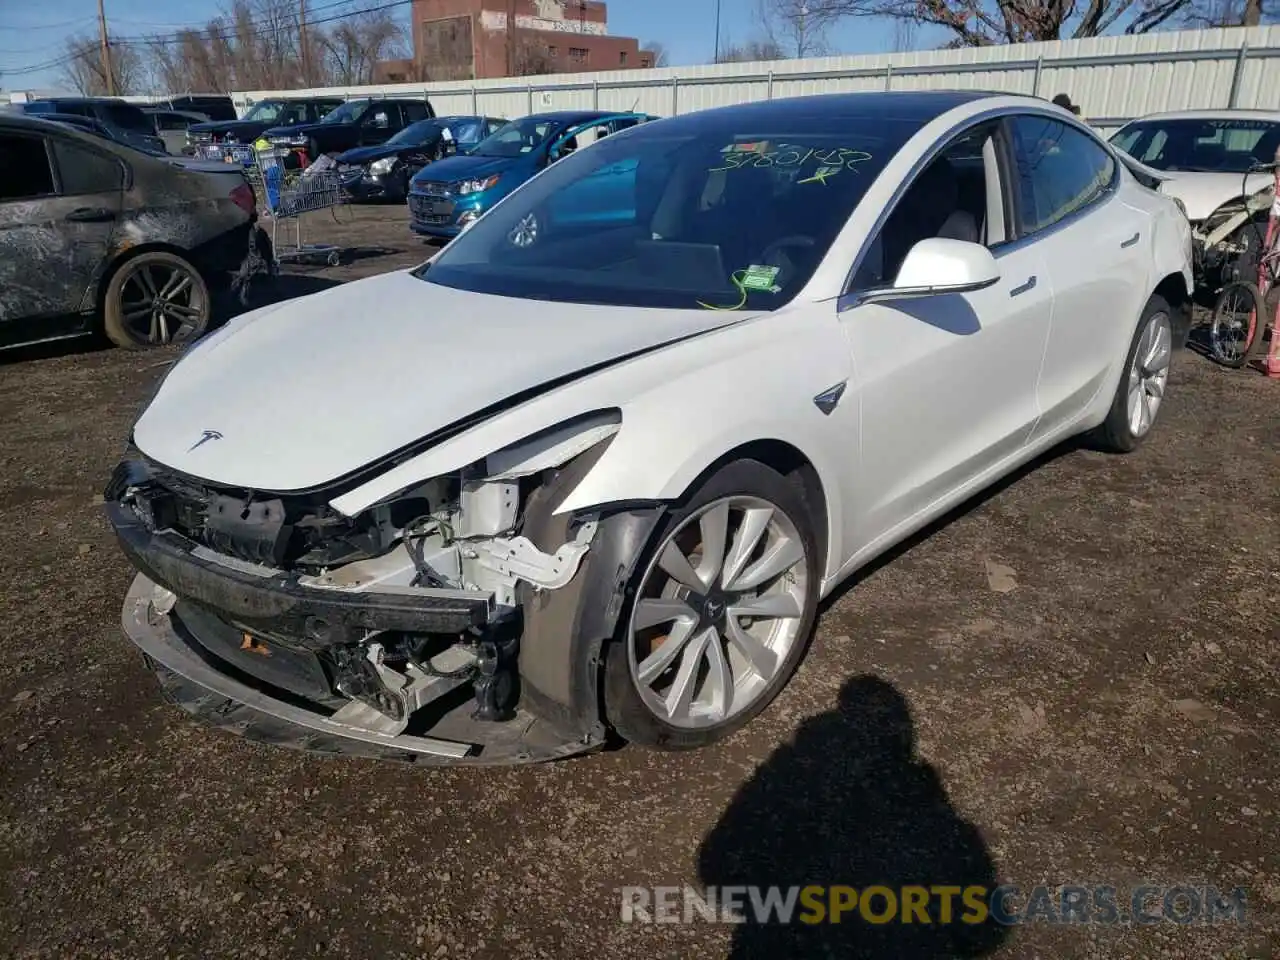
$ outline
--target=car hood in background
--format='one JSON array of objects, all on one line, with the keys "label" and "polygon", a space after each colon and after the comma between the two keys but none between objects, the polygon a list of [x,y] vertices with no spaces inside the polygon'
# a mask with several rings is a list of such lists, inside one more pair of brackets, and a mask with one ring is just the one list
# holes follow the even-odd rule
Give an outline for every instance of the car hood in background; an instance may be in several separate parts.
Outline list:
[{"label": "car hood in background", "polygon": [[346,123],[329,123],[315,122],[286,126],[279,126],[271,127],[264,131],[263,136],[270,138],[277,137],[309,137],[318,133],[322,135],[327,132],[349,129],[355,125]]},{"label": "car hood in background", "polygon": [[742,312],[674,311],[522,300],[467,292],[426,282],[402,271],[365,279],[244,315],[196,344],[172,370],[134,428],[134,442],[144,454],[173,469],[212,482],[262,491],[292,491],[316,488],[350,474],[448,426],[515,397],[645,350],[743,319]]},{"label": "car hood in background", "polygon": [[363,165],[386,157],[401,156],[415,152],[427,150],[431,147],[431,142],[419,145],[396,144],[392,145],[377,145],[353,148],[340,154],[335,158],[338,163],[357,165]]},{"label": "car hood in background", "polygon": [[433,181],[450,182],[471,179],[482,179],[491,175],[508,171],[528,156],[517,158],[502,158],[468,155],[456,155],[435,162],[414,178]]},{"label": "car hood in background", "polygon": [[253,137],[260,131],[265,128],[266,124],[259,121],[237,120],[235,121],[212,121],[193,124],[187,128],[190,133],[245,134]]},{"label": "car hood in background", "polygon": [[1239,173],[1215,173],[1168,171],[1152,171],[1164,181],[1161,185],[1161,192],[1181,200],[1185,207],[1188,219],[1194,223],[1205,219],[1224,203],[1242,196],[1242,185],[1247,196],[1271,186],[1274,176],[1268,172],[1250,174],[1246,177]]}]

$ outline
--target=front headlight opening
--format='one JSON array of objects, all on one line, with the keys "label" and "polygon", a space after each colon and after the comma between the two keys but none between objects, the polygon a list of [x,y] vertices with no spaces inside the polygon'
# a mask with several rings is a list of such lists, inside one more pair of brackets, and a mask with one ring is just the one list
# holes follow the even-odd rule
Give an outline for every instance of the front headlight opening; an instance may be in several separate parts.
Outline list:
[{"label": "front headlight opening", "polygon": [[500,179],[500,175],[493,175],[487,178],[462,181],[454,185],[453,192],[461,196],[482,192],[489,189],[497,184]]},{"label": "front headlight opening", "polygon": [[399,159],[395,157],[389,157],[377,160],[371,163],[369,168],[371,173],[376,174],[385,174],[391,172]]}]

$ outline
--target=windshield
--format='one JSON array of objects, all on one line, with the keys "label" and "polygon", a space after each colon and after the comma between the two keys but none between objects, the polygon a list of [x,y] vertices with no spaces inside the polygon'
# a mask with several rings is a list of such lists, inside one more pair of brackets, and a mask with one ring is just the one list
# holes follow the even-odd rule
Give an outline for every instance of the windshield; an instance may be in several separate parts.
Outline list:
[{"label": "windshield", "polygon": [[355,121],[366,109],[370,101],[366,100],[354,100],[345,102],[324,117],[321,123],[346,123]]},{"label": "windshield", "polygon": [[1157,170],[1173,172],[1213,172],[1243,174],[1256,165],[1274,162],[1280,139],[1280,122],[1239,118],[1205,119],[1178,118],[1135,122],[1124,127],[1111,138],[1110,142],[1142,163]]},{"label": "windshield", "polygon": [[906,139],[920,127],[917,122],[804,116],[757,126],[737,111],[718,116],[669,119],[612,135],[555,163],[474,223],[415,275],[426,281],[460,289],[521,298],[597,304],[719,310],[773,310],[791,300],[808,281],[865,191]]},{"label": "windshield", "polygon": [[247,121],[272,122],[278,119],[287,106],[286,102],[267,100],[256,103],[248,112],[243,119]]},{"label": "windshield", "polygon": [[508,123],[480,142],[470,151],[471,155],[494,157],[511,158],[530,153],[564,125],[552,120],[533,117],[526,118]]},{"label": "windshield", "polygon": [[396,134],[387,141],[387,145],[398,145],[415,146],[425,144],[439,137],[442,122],[435,119],[414,122]]}]

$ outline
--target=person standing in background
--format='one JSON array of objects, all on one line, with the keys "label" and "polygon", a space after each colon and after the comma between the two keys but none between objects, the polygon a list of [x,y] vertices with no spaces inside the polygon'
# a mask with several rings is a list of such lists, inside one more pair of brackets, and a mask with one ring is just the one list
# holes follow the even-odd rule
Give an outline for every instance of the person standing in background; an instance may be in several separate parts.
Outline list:
[{"label": "person standing in background", "polygon": [[1079,106],[1072,103],[1068,95],[1064,93],[1060,93],[1052,99],[1052,103],[1078,116],[1082,114]]}]

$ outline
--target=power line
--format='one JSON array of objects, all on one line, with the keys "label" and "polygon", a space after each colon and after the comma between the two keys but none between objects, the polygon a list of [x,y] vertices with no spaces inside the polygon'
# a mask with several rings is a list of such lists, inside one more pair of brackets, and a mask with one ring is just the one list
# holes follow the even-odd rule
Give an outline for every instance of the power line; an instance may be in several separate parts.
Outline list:
[{"label": "power line", "polygon": [[[249,24],[225,24],[221,31],[215,34],[208,29],[208,25],[194,25],[168,36],[161,34],[149,37],[143,36],[128,36],[110,39],[110,46],[165,46],[184,43],[184,33],[195,32],[206,38],[216,36],[222,40],[237,40],[244,36],[241,27],[254,25],[251,20]],[[413,0],[391,0],[374,6],[351,10],[325,17],[309,20],[308,27],[314,27],[360,15],[385,11],[412,4]],[[83,55],[83,51],[75,50],[48,61],[2,71],[5,77],[29,75],[64,66],[78,59]],[[316,12],[349,5],[353,0],[338,0],[314,8]],[[253,31],[251,37],[261,39],[266,33]],[[270,25],[270,20],[258,23],[259,28]]]}]

